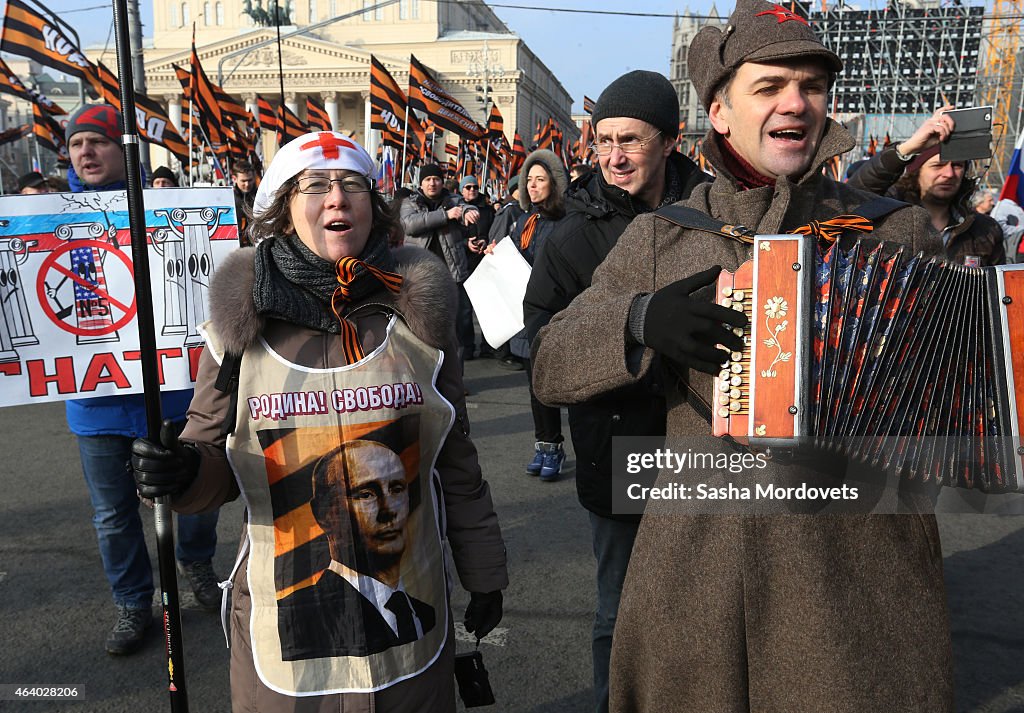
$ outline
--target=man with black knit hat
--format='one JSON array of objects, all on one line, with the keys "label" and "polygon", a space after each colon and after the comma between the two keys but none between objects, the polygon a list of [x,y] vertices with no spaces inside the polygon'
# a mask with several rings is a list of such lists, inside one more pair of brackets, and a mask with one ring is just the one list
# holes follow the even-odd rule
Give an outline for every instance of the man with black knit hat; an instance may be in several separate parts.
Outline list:
[{"label": "man with black knit hat", "polygon": [[[639,711],[789,712],[952,711],[952,656],[937,525],[932,515],[713,515],[696,500],[650,501],[637,533],[616,621],[611,663],[610,708],[617,713]],[[826,177],[823,166],[855,145],[848,131],[827,118],[828,94],[842,62],[819,41],[805,18],[763,0],[739,0],[726,28],[704,26],[691,42],[687,66],[714,128],[703,142],[705,156],[717,172],[713,183],[697,185],[688,200],[635,218],[593,276],[593,285],[550,321],[534,340],[534,389],[549,404],[578,404],[647,383],[656,383],[667,404],[667,445],[678,453],[689,447],[731,459],[743,452],[726,440],[712,440],[706,415],[716,373],[745,342],[733,330],[747,324],[743,313],[713,303],[715,281],[721,269],[733,271],[752,256],[753,236],[807,231],[834,217],[862,210],[873,218],[873,238],[902,243],[913,253],[938,254],[942,247],[924,210],[893,202],[880,209],[878,199]],[[740,487],[838,486],[855,473],[860,486],[881,474],[832,455],[793,462],[776,457],[725,482]],[[655,487],[670,485],[683,475],[690,484],[721,483],[729,474],[693,463],[683,473],[661,472]],[[927,507],[919,493],[901,493],[901,506]],[[786,501],[784,508],[813,513],[808,503]],[[627,498],[625,476],[613,482]]]},{"label": "man with black knit hat", "polygon": [[475,349],[472,307],[463,285],[470,273],[467,249],[468,231],[467,227],[479,217],[479,212],[474,205],[460,203],[459,197],[449,192],[444,186],[443,173],[437,164],[427,164],[420,169],[420,189],[401,204],[400,217],[408,244],[427,249],[445,261],[452,276],[458,285],[459,297],[456,331],[462,350],[463,359],[473,359]]},{"label": "man with black knit hat", "polygon": [[[133,440],[147,434],[144,395],[135,393],[65,401],[67,423],[78,442],[83,472],[90,495],[101,558],[117,610],[117,618],[104,646],[110,655],[127,655],[140,648],[153,621],[152,606],[154,587],[151,564],[139,513],[140,502],[132,474],[125,469]],[[69,186],[74,193],[126,189],[126,167],[121,141],[121,115],[113,106],[104,104],[83,106],[70,117],[65,130],[72,166],[68,170]],[[219,608],[220,592],[211,562],[215,549],[218,512],[178,516],[176,557],[201,607],[211,610]],[[163,417],[183,426],[193,391],[189,389],[161,392],[161,412]]]},{"label": "man with black knit hat", "polygon": [[[678,94],[664,75],[638,69],[616,79],[600,94],[592,116],[600,170],[573,182],[566,195],[567,216],[555,226],[535,261],[524,300],[524,318],[531,338],[590,284],[592,275],[633,217],[688,197],[694,186],[711,179],[691,161],[674,150],[679,120]],[[611,512],[612,436],[656,436],[665,434],[665,401],[647,382],[608,398],[599,398],[569,407],[569,427],[577,458],[576,483],[579,500],[590,512],[594,551],[597,562],[597,608],[592,637],[595,694],[599,713],[608,709],[608,670],[612,638],[623,581],[640,517]]]},{"label": "man with black knit hat", "polygon": [[151,179],[151,188],[169,188],[178,187],[177,177],[167,166],[159,166],[153,171]]}]

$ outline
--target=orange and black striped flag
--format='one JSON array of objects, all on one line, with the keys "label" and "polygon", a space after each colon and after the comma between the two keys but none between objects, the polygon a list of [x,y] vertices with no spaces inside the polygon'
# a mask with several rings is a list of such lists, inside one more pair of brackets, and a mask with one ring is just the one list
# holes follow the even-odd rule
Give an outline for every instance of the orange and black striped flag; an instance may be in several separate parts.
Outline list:
[{"label": "orange and black striped flag", "polygon": [[552,149],[556,128],[553,119],[549,118],[542,127],[538,121],[538,130],[534,138],[534,150],[545,149]]},{"label": "orange and black striped flag", "polygon": [[93,84],[95,71],[93,65],[59,27],[20,0],[8,0],[5,13],[3,32],[0,42],[0,51],[27,57],[54,69]]},{"label": "orange and black striped flag", "polygon": [[492,104],[488,120],[488,137],[493,140],[504,138],[503,127],[503,118],[496,105]]},{"label": "orange and black striped flag", "polygon": [[408,100],[394,79],[381,62],[371,55],[370,99],[371,103],[371,128],[381,131],[385,141],[390,145],[401,150],[403,146],[403,134],[408,126],[408,134],[405,138],[405,148],[410,157],[422,156],[426,138],[426,133],[422,125],[411,111],[407,111]]},{"label": "orange and black striped flag", "polygon": [[371,128],[381,131],[389,130],[393,134],[402,132],[405,124],[408,100],[406,96],[392,76],[383,65],[375,56],[371,55],[370,93],[371,111]]},{"label": "orange and black striped flag", "polygon": [[[186,144],[159,103],[144,94],[135,93],[136,117],[139,135],[145,140],[164,147],[182,161],[187,160],[188,152]],[[98,63],[93,74],[92,86],[101,99],[121,112],[120,85],[117,76],[102,63]]]},{"label": "orange and black striped flag", "polygon": [[[0,132],[0,145],[4,145],[28,136],[33,133],[31,125],[26,124]],[[66,159],[66,154],[64,158]]]},{"label": "orange and black striped flag", "polygon": [[42,94],[26,86],[15,74],[1,58],[0,60],[0,93],[5,93],[13,95],[38,105],[48,114],[55,116],[63,115],[67,113],[64,109]]},{"label": "orange and black striped flag", "polygon": [[283,146],[289,142],[304,135],[309,132],[303,122],[283,103],[278,106],[278,132],[277,134],[279,146]]},{"label": "orange and black striped flag", "polygon": [[212,83],[222,114],[226,120],[235,121],[244,121],[248,112],[245,106],[233,97],[228,94],[221,86]]},{"label": "orange and black striped flag", "polygon": [[37,144],[54,152],[60,160],[69,161],[69,153],[65,141],[63,128],[57,120],[41,111],[37,105],[33,105],[33,125],[31,131],[35,135]]},{"label": "orange and black striped flag", "polygon": [[333,131],[330,118],[324,107],[311,97],[307,96],[306,100],[307,114],[307,123],[310,132],[317,131]]},{"label": "orange and black striped flag", "polygon": [[275,131],[279,131],[279,124],[277,115],[269,102],[261,96],[257,95],[257,101],[258,121],[261,128],[266,130]]},{"label": "orange and black striped flag", "polygon": [[415,57],[411,55],[410,72],[409,106],[426,114],[440,126],[467,138],[478,139],[484,135],[484,129],[474,121],[466,109],[457,101],[432,77],[428,71]]},{"label": "orange and black striped flag", "polygon": [[575,154],[576,158],[580,161],[588,160],[591,149],[591,144],[593,141],[592,126],[590,120],[583,120],[581,128],[581,135],[578,144],[578,148]]},{"label": "orange and black striped flag", "polygon": [[594,100],[590,99],[588,96],[584,95],[583,102],[583,110],[588,114],[593,114],[595,104]]},{"label": "orange and black striped flag", "polygon": [[527,154],[524,144],[518,131],[516,131],[514,137],[514,142],[511,153],[511,157],[508,169],[508,178],[518,174],[526,158]]},{"label": "orange and black striped flag", "polygon": [[221,145],[225,143],[222,128],[224,123],[224,119],[215,86],[209,79],[201,64],[196,50],[194,32],[194,27],[190,58],[190,91],[191,105],[194,109],[193,120],[201,123],[211,144],[215,151]]},{"label": "orange and black striped flag", "polygon": [[[48,66],[87,82],[103,100],[120,110],[119,84],[116,76],[102,64],[93,65],[67,37],[48,20],[19,0],[8,0],[4,23],[3,35],[0,39],[0,50],[28,57]],[[158,103],[141,94],[136,94],[137,118],[140,136],[146,140],[163,146],[180,157],[187,155],[186,147],[164,111]]]}]

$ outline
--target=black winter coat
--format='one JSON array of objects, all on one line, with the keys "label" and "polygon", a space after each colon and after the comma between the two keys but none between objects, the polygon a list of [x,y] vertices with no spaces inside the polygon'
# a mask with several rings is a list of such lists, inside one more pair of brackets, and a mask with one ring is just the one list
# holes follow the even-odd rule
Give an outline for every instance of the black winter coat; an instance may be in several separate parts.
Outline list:
[{"label": "black winter coat", "polygon": [[[524,300],[524,320],[530,342],[555,314],[566,308],[575,297],[590,286],[594,270],[600,265],[634,217],[652,210],[618,187],[608,185],[598,170],[592,175],[570,186],[566,199],[567,215],[553,229],[536,257]],[[613,515],[611,502],[612,484],[612,438],[618,436],[665,436],[666,408],[662,385],[646,382],[640,386],[608,394],[568,409],[569,428],[577,458],[576,486],[581,504],[599,516],[625,521],[639,522],[639,516]],[[691,161],[677,152],[667,158],[681,191],[680,200],[688,197],[695,185],[712,180]]]}]

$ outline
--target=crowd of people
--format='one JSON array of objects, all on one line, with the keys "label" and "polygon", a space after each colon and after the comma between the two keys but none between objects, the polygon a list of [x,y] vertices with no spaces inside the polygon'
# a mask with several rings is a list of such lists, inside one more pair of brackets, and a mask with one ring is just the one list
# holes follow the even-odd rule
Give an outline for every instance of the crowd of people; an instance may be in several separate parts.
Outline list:
[{"label": "crowd of people", "polygon": [[[139,648],[152,624],[153,580],[139,515],[140,498],[169,497],[178,517],[177,560],[201,606],[217,609],[224,589],[231,600],[231,682],[234,711],[290,711],[315,698],[319,710],[454,711],[454,644],[444,546],[470,599],[465,628],[482,638],[500,622],[508,573],[498,518],[470,432],[463,363],[481,357],[527,377],[535,443],[522,449],[526,475],[557,480],[565,463],[561,408],[567,407],[579,503],[588,511],[596,566],[592,655],[596,711],[952,710],[952,657],[936,522],[932,515],[755,518],[622,514],[612,506],[613,438],[626,436],[697,437],[710,429],[692,394],[711,393],[711,376],[743,342],[734,332],[747,318],[708,301],[715,276],[749,259],[751,246],[726,229],[741,224],[760,234],[784,233],[856,211],[880,194],[899,201],[874,220],[873,236],[974,267],[1021,260],[1024,210],[979,185],[976,164],[943,160],[938,149],[955,128],[946,106],[935,112],[910,137],[856,163],[846,182],[834,181],[823,168],[855,147],[850,133],[827,116],[829,91],[844,64],[800,17],[760,0],[739,0],[727,26],[701,29],[687,55],[693,83],[713,126],[702,146],[713,176],[677,151],[679,104],[674,86],[656,71],[632,70],[604,88],[593,108],[595,164],[567,166],[551,151],[533,150],[500,196],[487,194],[476,175],[454,176],[436,163],[419,167],[416,182],[388,199],[376,190],[376,164],[359,144],[341,133],[319,132],[284,145],[261,176],[244,160],[231,168],[241,248],[218,268],[210,288],[210,323],[194,389],[162,394],[164,428],[159,441],[147,440],[141,395],[67,401],[67,421],[78,442],[102,559],[117,613],[105,650],[121,656]],[[521,333],[493,348],[479,337],[465,283],[482,259],[507,238],[531,266]],[[86,105],[67,122],[68,188],[75,192],[125,189],[119,113],[108,105]],[[354,393],[376,388],[380,409],[294,414],[282,421],[245,406],[266,393]],[[246,501],[246,535],[232,575],[222,583],[212,568],[218,508],[240,496]],[[770,463],[773,482],[842,481],[843,465]],[[17,184],[23,195],[63,188],[40,173],[28,173]],[[149,177],[152,188],[177,188],[180,176],[160,166]],[[685,206],[694,224],[664,219],[667,206]]]}]

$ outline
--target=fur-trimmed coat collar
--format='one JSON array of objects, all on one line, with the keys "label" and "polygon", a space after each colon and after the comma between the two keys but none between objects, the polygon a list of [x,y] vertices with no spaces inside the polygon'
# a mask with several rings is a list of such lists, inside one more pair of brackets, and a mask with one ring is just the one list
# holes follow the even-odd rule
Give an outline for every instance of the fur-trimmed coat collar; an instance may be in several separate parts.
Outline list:
[{"label": "fur-trimmed coat collar", "polygon": [[[387,304],[400,314],[412,332],[432,347],[443,349],[447,346],[455,317],[456,289],[445,265],[435,256],[426,250],[410,246],[402,246],[391,251],[397,263],[397,272],[403,276],[402,288],[396,297],[382,289],[365,302]],[[265,326],[263,317],[257,314],[253,296],[256,248],[246,246],[231,253],[216,271],[210,287],[210,308],[211,322],[226,352],[239,354],[255,342]]]}]

